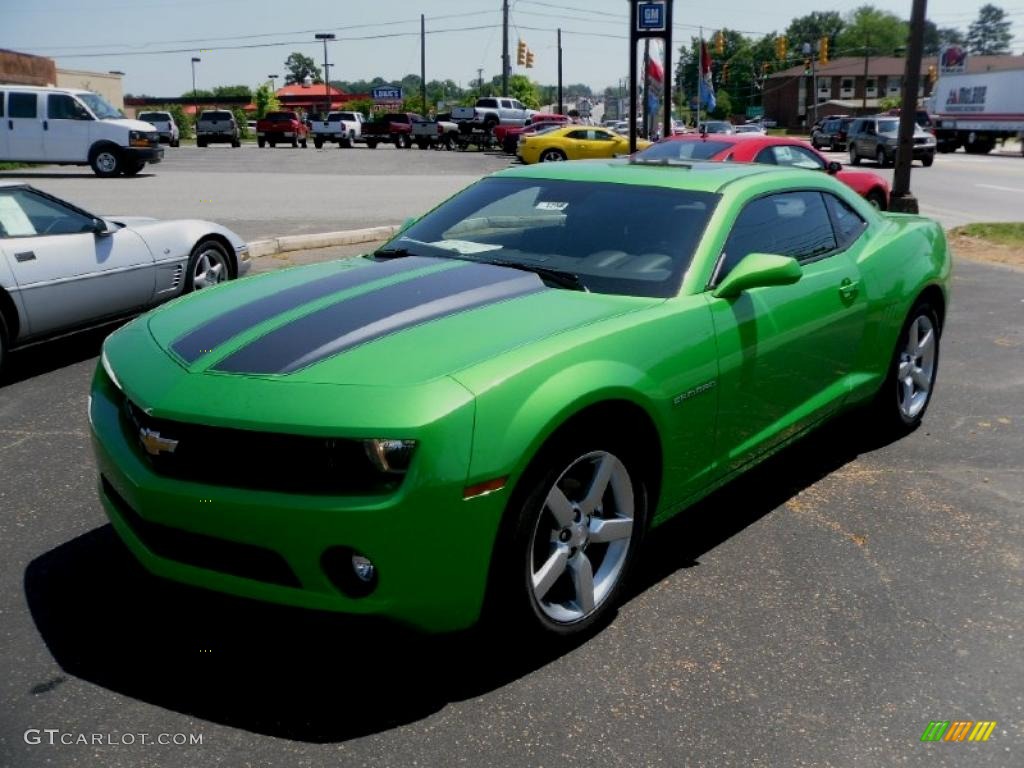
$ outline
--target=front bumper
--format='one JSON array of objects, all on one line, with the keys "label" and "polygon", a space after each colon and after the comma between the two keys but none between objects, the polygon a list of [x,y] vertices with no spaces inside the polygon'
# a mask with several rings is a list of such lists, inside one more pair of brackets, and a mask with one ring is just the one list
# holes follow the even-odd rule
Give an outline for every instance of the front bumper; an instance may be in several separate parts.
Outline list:
[{"label": "front bumper", "polygon": [[122,150],[125,158],[131,161],[144,161],[153,164],[161,162],[164,156],[165,150],[161,147],[128,147]]},{"label": "front bumper", "polygon": [[[506,499],[504,491],[466,501],[462,498],[469,458],[472,407],[463,408],[449,416],[465,440],[453,439],[450,422],[442,428],[426,427],[421,436],[421,446],[442,445],[445,449],[434,453],[419,449],[408,477],[397,491],[381,496],[343,497],[293,494],[206,485],[176,480],[157,474],[125,424],[119,393],[98,367],[89,406],[92,441],[100,475],[100,499],[114,529],[144,567],[156,575],[184,583],[254,599],[312,609],[385,617],[428,631],[452,631],[471,626],[479,617],[484,597],[491,552]],[[328,577],[321,559],[327,549],[344,546],[369,558],[377,568],[378,582],[372,593],[363,597],[348,596]]]}]

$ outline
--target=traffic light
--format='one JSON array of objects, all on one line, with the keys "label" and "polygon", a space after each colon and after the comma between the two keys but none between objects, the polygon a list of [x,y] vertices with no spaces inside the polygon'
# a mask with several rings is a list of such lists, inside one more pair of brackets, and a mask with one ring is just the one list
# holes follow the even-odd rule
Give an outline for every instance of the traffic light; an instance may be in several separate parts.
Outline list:
[{"label": "traffic light", "polygon": [[804,59],[804,70],[805,74],[810,74],[812,66],[812,58],[808,57]]},{"label": "traffic light", "polygon": [[723,84],[727,84],[729,76],[729,63],[724,63],[722,71],[722,80]]},{"label": "traffic light", "polygon": [[724,55],[725,49],[725,41],[724,36],[721,30],[716,33],[715,42],[715,51],[718,56]]},{"label": "traffic light", "polygon": [[526,54],[525,64],[526,68],[533,68],[534,64],[534,53],[528,50]]},{"label": "traffic light", "polygon": [[775,39],[776,52],[776,58],[780,61],[784,61],[787,57],[788,42],[786,37],[783,36]]},{"label": "traffic light", "polygon": [[819,41],[819,63],[822,65],[826,65],[829,60],[829,44],[828,37],[822,37]]},{"label": "traffic light", "polygon": [[936,79],[937,73],[937,69],[935,65],[929,65],[928,70],[928,81],[930,86],[934,85]]},{"label": "traffic light", "polygon": [[528,53],[527,44],[522,40],[518,40],[517,59],[517,64],[521,66],[527,64],[527,51]]}]

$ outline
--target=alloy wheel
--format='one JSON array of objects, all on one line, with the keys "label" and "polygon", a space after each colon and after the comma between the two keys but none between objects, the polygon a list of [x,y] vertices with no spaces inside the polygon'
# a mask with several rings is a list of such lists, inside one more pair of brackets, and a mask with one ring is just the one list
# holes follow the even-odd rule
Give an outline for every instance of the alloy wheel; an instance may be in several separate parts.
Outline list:
[{"label": "alloy wheel", "polygon": [[621,579],[634,534],[635,494],[629,472],[621,460],[609,452],[593,451],[576,459],[558,477],[548,492],[534,528],[527,553],[529,584],[536,607],[554,623],[565,625],[582,621],[599,609]]},{"label": "alloy wheel", "polygon": [[935,327],[929,317],[923,314],[916,317],[909,326],[905,345],[898,358],[896,377],[898,406],[902,416],[907,422],[915,421],[927,404],[933,387],[936,369],[937,336]]},{"label": "alloy wheel", "polygon": [[224,256],[217,248],[207,247],[198,254],[193,270],[192,290],[199,290],[222,282],[228,279],[229,271]]}]

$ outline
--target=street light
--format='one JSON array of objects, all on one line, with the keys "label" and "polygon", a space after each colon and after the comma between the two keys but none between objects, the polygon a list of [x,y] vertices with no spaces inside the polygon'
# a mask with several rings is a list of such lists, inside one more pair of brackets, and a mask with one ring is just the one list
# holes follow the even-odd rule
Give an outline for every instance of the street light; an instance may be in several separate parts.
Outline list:
[{"label": "street light", "polygon": [[276,95],[276,78],[280,75],[276,74],[269,74],[267,79],[270,79],[272,84],[272,89]]},{"label": "street light", "polygon": [[326,111],[330,113],[331,104],[329,88],[329,66],[327,52],[327,44],[328,40],[334,40],[336,36],[334,33],[315,33],[315,39],[322,40],[324,47],[324,75],[325,89]]},{"label": "street light", "polygon": [[191,58],[192,73],[194,117],[194,121],[197,121],[198,117],[198,109],[196,89],[196,80],[195,67],[196,63],[200,62],[202,58],[196,57]]}]

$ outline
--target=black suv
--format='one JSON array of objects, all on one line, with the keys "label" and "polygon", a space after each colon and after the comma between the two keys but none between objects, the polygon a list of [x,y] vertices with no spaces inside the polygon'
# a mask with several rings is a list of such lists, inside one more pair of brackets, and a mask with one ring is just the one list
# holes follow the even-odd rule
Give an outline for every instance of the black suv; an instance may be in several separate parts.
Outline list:
[{"label": "black suv", "polygon": [[[899,118],[894,116],[879,115],[871,117],[856,118],[849,127],[848,138],[850,165],[859,165],[862,158],[874,159],[881,168],[893,164],[897,154]],[[936,150],[936,137],[915,123],[913,155],[913,159],[920,160],[925,167],[932,166]]]},{"label": "black suv", "polygon": [[821,124],[811,135],[811,142],[815,149],[820,149],[826,147],[833,151],[846,149],[848,131],[855,118],[843,116],[835,116],[824,120]]}]

